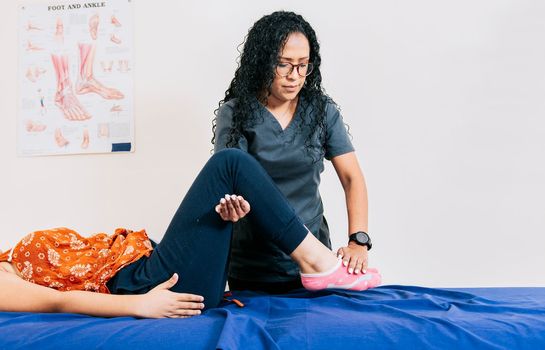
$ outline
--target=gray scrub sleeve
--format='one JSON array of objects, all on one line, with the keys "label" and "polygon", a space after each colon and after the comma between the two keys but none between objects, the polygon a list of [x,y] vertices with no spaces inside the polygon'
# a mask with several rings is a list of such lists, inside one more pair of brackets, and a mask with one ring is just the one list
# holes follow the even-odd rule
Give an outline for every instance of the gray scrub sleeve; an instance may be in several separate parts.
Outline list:
[{"label": "gray scrub sleeve", "polygon": [[354,148],[351,142],[340,112],[336,106],[332,104],[328,104],[326,117],[327,119],[327,127],[325,149],[325,157],[328,161],[337,156],[354,151]]},{"label": "gray scrub sleeve", "polygon": [[[225,148],[228,141],[230,130],[232,125],[232,121],[233,109],[231,100],[221,106],[218,111],[216,122],[215,136],[214,153],[215,153]],[[235,147],[240,149],[246,152],[248,151],[248,146],[246,138],[242,135]]]}]

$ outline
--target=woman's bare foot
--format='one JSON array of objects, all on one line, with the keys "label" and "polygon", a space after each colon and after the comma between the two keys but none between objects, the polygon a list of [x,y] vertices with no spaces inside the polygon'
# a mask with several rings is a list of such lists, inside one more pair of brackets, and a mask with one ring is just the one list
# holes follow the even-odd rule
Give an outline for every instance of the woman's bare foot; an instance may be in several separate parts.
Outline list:
[{"label": "woman's bare foot", "polygon": [[58,146],[59,147],[63,147],[69,144],[68,140],[66,140],[62,134],[60,127],[55,130],[55,141]]},{"label": "woman's bare foot", "polygon": [[25,127],[28,132],[40,132],[44,131],[47,127],[47,126],[38,122],[34,122],[31,120],[27,120]]},{"label": "woman's bare foot", "polygon": [[89,31],[92,39],[95,40],[97,39],[98,26],[99,22],[99,18],[98,14],[95,14],[91,16],[89,20]]},{"label": "woman's bare foot", "polygon": [[306,237],[292,253],[291,256],[298,264],[302,273],[319,273],[327,271],[334,267],[339,262],[334,252],[321,243],[312,233],[308,232]]},{"label": "woman's bare foot", "polygon": [[81,146],[82,149],[87,149],[89,145],[89,133],[87,129],[84,129],[83,134],[83,140]]}]

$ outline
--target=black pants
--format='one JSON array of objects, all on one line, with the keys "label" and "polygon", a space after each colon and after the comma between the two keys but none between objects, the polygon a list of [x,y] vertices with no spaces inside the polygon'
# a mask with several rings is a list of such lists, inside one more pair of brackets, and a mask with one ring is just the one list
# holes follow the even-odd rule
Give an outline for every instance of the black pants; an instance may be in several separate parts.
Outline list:
[{"label": "black pants", "polygon": [[216,307],[222,299],[227,276],[227,270],[233,227],[232,223],[223,221],[214,208],[225,194],[233,194],[242,195],[251,205],[250,217],[259,227],[264,239],[274,242],[287,254],[291,254],[307,235],[307,230],[285,198],[256,160],[244,152],[232,149],[227,149],[212,156],[195,180],[173,218],[162,240],[155,248],[149,258],[143,258],[121,270],[108,284],[111,292],[118,294],[139,294],[147,292],[158,284],[168,280],[174,272],[178,272],[180,278],[178,282],[171,290],[175,291],[203,295],[206,308]]},{"label": "black pants", "polygon": [[242,280],[231,277],[229,277],[229,288],[231,291],[238,290],[243,290],[260,291],[265,292],[271,294],[283,294],[288,293],[296,289],[304,288],[299,278],[294,280],[283,282],[270,282],[250,281]]}]

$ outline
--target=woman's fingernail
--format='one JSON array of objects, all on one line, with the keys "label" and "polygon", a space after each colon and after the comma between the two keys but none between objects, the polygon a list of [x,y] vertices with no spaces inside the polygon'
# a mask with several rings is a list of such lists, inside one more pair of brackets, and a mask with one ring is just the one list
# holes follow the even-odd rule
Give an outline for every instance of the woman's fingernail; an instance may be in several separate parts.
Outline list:
[{"label": "woman's fingernail", "polygon": [[343,265],[346,266],[348,266],[348,262],[347,261],[343,261]]},{"label": "woman's fingernail", "polygon": [[362,271],[364,274],[368,272],[366,271],[368,270],[364,269]]},{"label": "woman's fingernail", "polygon": [[359,270],[357,268],[354,272],[355,274],[359,274]]},{"label": "woman's fingernail", "polygon": [[348,271],[351,275],[352,274],[354,270],[351,268],[349,268]]}]

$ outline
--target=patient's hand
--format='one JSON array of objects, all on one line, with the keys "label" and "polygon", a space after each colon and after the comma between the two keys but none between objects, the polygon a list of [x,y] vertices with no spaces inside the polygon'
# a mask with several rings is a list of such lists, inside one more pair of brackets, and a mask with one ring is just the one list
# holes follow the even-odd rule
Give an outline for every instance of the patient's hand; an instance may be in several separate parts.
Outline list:
[{"label": "patient's hand", "polygon": [[152,318],[184,318],[199,315],[204,307],[202,296],[192,294],[171,292],[169,289],[173,287],[178,281],[178,275],[174,274],[170,279],[160,284],[145,294],[137,296],[141,302],[137,303],[136,310],[139,317]]},{"label": "patient's hand", "polygon": [[238,196],[233,194],[234,195],[225,195],[225,197],[220,199],[219,205],[216,205],[215,210],[220,216],[223,220],[227,221],[236,222],[246,216],[250,211],[250,206],[249,202],[245,200],[242,196]]}]

